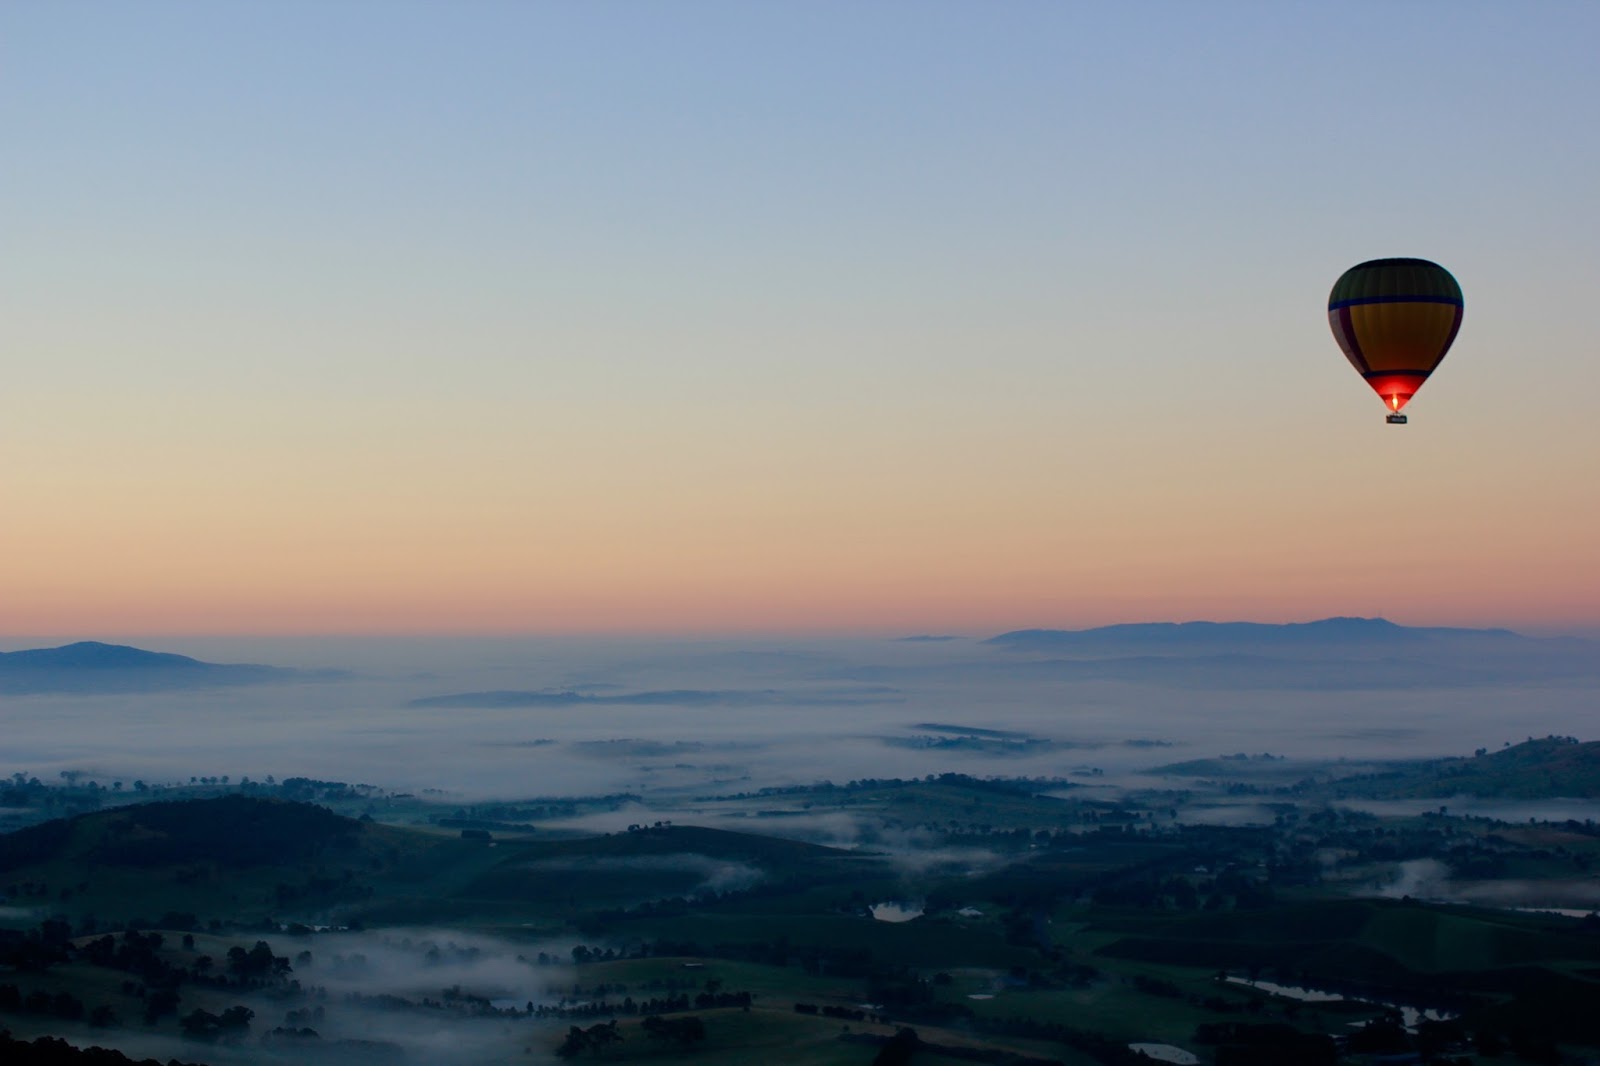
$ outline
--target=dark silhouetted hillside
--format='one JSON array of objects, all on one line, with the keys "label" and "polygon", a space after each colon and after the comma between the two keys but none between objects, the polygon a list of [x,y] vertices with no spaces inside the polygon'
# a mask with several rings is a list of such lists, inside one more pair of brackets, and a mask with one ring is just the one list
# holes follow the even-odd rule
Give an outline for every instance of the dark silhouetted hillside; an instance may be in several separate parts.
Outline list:
[{"label": "dark silhouetted hillside", "polygon": [[[45,1036],[29,1041],[13,1038],[9,1030],[0,1029],[0,1061],[9,1066],[116,1066],[163,1066],[160,1061],[152,1058],[133,1059],[119,1051],[94,1045],[87,1048],[79,1048],[59,1038]],[[165,1066],[200,1066],[171,1059]]]},{"label": "dark silhouetted hillside", "polygon": [[1208,651],[1279,647],[1297,649],[1320,644],[1389,646],[1439,640],[1510,641],[1526,640],[1510,630],[1402,626],[1382,618],[1335,617],[1306,623],[1273,624],[1244,622],[1133,623],[1080,630],[1031,629],[1007,632],[985,642],[1017,650],[1060,651]]},{"label": "dark silhouetted hillside", "polygon": [[1502,629],[1402,626],[1381,618],[1332,618],[1311,622],[1278,625],[1246,622],[1199,622],[1128,624],[1081,630],[1030,629],[1007,632],[984,643],[1016,656],[1010,664],[979,664],[976,668],[1019,670],[1054,679],[1130,681],[1178,686],[1331,690],[1458,687],[1600,678],[1600,643],[1570,638],[1533,638]]},{"label": "dark silhouetted hillside", "polygon": [[1545,737],[1473,757],[1434,760],[1353,782],[1339,781],[1339,786],[1346,794],[1379,797],[1414,797],[1447,798],[1460,795],[1488,798],[1531,799],[1600,797],[1600,742],[1581,743],[1568,737]]},{"label": "dark silhouetted hillside", "polygon": [[331,847],[348,847],[362,831],[362,824],[310,804],[236,796],[212,799],[140,804],[39,824],[0,837],[0,871],[66,860],[86,866],[150,867],[203,860],[226,869],[306,862]]},{"label": "dark silhouetted hillside", "polygon": [[257,685],[309,679],[331,680],[343,675],[333,672],[312,673],[263,665],[210,663],[177,654],[148,651],[127,646],[85,641],[58,647],[0,653],[0,694],[61,693],[117,693],[215,686]]}]

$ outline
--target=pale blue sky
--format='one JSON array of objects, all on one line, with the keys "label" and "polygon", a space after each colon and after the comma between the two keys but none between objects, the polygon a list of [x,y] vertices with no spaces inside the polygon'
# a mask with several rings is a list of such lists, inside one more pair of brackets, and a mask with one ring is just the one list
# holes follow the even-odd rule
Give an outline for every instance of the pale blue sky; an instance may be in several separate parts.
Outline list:
[{"label": "pale blue sky", "polygon": [[[944,546],[907,562],[904,580],[958,570],[971,590],[988,580],[978,559],[1053,548],[1086,557],[1130,539],[1116,524],[1048,542],[1036,530],[1098,514],[1173,532],[1211,506],[1234,516],[1199,533],[1194,574],[1243,564],[1203,546],[1263,534],[1318,544],[1332,506],[1409,504],[1436,517],[1400,531],[1412,540],[1466,539],[1429,588],[1490,581],[1480,606],[1440,599],[1418,621],[1509,613],[1600,623],[1600,584],[1581,544],[1600,540],[1594,490],[1599,375],[1590,304],[1600,273],[1595,184],[1600,171],[1600,6],[1590,3],[79,3],[14,1],[0,8],[0,303],[9,381],[0,395],[0,446],[14,459],[12,552],[60,551],[32,587],[40,602],[95,602],[82,558],[110,553],[83,531],[96,513],[162,512],[127,536],[148,566],[250,529],[263,538],[214,559],[209,588],[270,555],[291,575],[324,573],[420,504],[455,510],[468,534],[440,528],[395,557],[438,551],[437,588],[459,585],[474,552],[494,559],[552,528],[551,566],[615,572],[636,531],[639,567],[699,566],[700,589],[791,565],[750,546],[780,527],[859,525],[804,580],[839,574],[839,625],[872,622],[849,583],[880,566],[850,546],[928,536]],[[1462,281],[1468,313],[1457,347],[1396,432],[1328,337],[1322,308],[1333,279],[1355,261],[1391,254],[1436,258]],[[1093,595],[1082,622],[1168,614],[1153,591],[1117,601],[1084,574],[1048,570],[1035,585],[1016,573],[988,577],[1039,614]],[[1240,602],[1196,590],[1170,606],[1183,614],[1314,611],[1309,590],[1291,607],[1266,584]],[[737,543],[738,573],[645,546],[665,524],[681,542]],[[1495,572],[1508,553],[1569,561],[1566,578]],[[940,607],[951,620],[1001,614],[1004,596],[986,608],[954,587]],[[220,486],[237,528],[183,510]],[[1471,525],[1491,498],[1527,526]],[[822,625],[826,598],[772,616]],[[1244,509],[1296,485],[1305,492],[1266,516]],[[628,617],[627,596],[612,591],[593,618]],[[531,564],[513,579],[536,586],[551,575]],[[527,626],[560,628],[529,606]]]}]

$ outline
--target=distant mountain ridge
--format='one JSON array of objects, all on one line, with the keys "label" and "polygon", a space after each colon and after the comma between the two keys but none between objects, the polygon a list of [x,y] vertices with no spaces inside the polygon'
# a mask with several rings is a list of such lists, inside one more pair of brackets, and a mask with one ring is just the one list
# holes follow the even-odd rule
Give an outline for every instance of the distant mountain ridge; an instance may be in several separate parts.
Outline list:
[{"label": "distant mountain ridge", "polygon": [[180,654],[148,651],[129,646],[92,641],[83,641],[53,648],[30,649],[0,654],[0,670],[97,669],[181,669],[202,668],[210,664]]},{"label": "distant mountain ridge", "polygon": [[[1336,617],[1301,623],[1203,622],[1126,624],[1079,630],[1026,629],[1004,633],[984,641],[1007,661],[960,665],[969,673],[985,669],[1020,670],[1057,679],[1126,681],[1188,686],[1341,690],[1471,686],[1517,682],[1566,683],[1578,678],[1600,678],[1600,642],[1570,637],[1533,637],[1502,628],[1410,627],[1381,618]],[[892,675],[872,678],[892,682]]]},{"label": "distant mountain ridge", "polygon": [[1400,625],[1383,618],[1333,617],[1304,623],[1211,622],[1207,621],[1132,623],[1077,630],[1029,629],[1012,631],[992,637],[984,643],[1020,650],[1106,650],[1112,648],[1157,648],[1184,649],[1214,646],[1296,646],[1312,644],[1387,644],[1445,639],[1528,640],[1515,632],[1501,628],[1411,627]]},{"label": "distant mountain ridge", "polygon": [[57,647],[0,652],[0,693],[19,694],[61,692],[94,693],[134,692],[196,687],[266,684],[313,678],[330,679],[340,676],[337,672],[310,673],[292,669],[252,664],[216,664],[173,653],[149,651],[129,646],[85,641]]}]

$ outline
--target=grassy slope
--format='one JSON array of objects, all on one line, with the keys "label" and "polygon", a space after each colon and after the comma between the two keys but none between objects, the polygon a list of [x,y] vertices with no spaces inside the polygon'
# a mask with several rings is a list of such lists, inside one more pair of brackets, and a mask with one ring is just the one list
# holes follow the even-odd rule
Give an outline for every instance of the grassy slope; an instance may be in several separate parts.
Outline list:
[{"label": "grassy slope", "polygon": [[1545,740],[1536,740],[1478,758],[1459,760],[1441,767],[1438,782],[1420,782],[1414,795],[1434,796],[1460,793],[1476,795],[1536,799],[1554,796],[1573,797],[1600,797],[1600,742],[1574,744]]},{"label": "grassy slope", "polygon": [[1396,901],[1367,899],[1329,901],[1248,911],[1157,916],[1142,914],[1102,918],[1091,927],[1108,939],[1098,950],[1108,957],[1238,969],[1254,966],[1297,972],[1307,970],[1323,978],[1380,984],[1425,985],[1431,975],[1539,964],[1591,964],[1600,960],[1600,939],[1573,935],[1572,923],[1534,915],[1440,907]]},{"label": "grassy slope", "polygon": [[38,825],[0,838],[0,877],[5,884],[44,883],[49,893],[18,901],[70,916],[95,915],[105,923],[140,918],[152,923],[169,912],[189,912],[205,919],[312,918],[339,907],[347,909],[371,894],[433,896],[496,858],[482,843],[342,818],[312,805],[238,797],[131,806]]},{"label": "grassy slope", "polygon": [[1266,786],[1288,786],[1311,782],[1344,795],[1374,798],[1447,798],[1459,795],[1503,799],[1600,798],[1600,742],[1575,743],[1564,738],[1543,738],[1471,757],[1377,763],[1338,763],[1251,759],[1201,759],[1161,766],[1154,772],[1181,777],[1202,777],[1214,780],[1243,782]]},{"label": "grassy slope", "polygon": [[1392,771],[1336,782],[1345,794],[1386,798],[1393,797],[1442,798],[1465,795],[1488,798],[1545,799],[1553,797],[1600,798],[1600,742],[1574,743],[1558,737],[1533,740],[1479,756],[1406,764]]},{"label": "grassy slope", "polygon": [[[1091,962],[1103,975],[1086,987],[1023,987],[1007,975],[1011,967],[1051,969],[1034,948],[1005,942],[995,898],[1046,880],[1064,889],[1117,868],[1163,869],[1182,849],[1166,842],[1091,833],[1071,852],[1019,852],[1017,865],[985,877],[956,879],[942,889],[983,907],[982,918],[926,917],[905,925],[877,922],[851,911],[852,893],[874,902],[882,889],[905,883],[874,857],[787,840],[690,826],[578,839],[486,842],[322,817],[315,808],[253,800],[237,810],[212,800],[189,827],[156,804],[98,813],[3,839],[4,880],[44,880],[56,887],[90,883],[64,905],[103,917],[187,910],[206,916],[294,915],[272,905],[274,885],[349,873],[376,894],[359,905],[370,916],[401,920],[562,929],[567,916],[607,903],[607,885],[620,899],[660,892],[656,870],[643,876],[638,866],[683,859],[750,866],[774,881],[795,878],[794,891],[749,895],[682,914],[638,914],[616,919],[601,938],[610,943],[663,938],[703,944],[768,942],[785,937],[793,948],[869,949],[879,960],[956,975],[937,995],[992,1019],[1018,1015],[1108,1031],[1123,1039],[1186,1043],[1195,1023],[1222,1018],[1180,999],[1155,998],[1123,979],[1142,975],[1174,982],[1187,995],[1249,996],[1211,981],[1217,967],[1310,971],[1315,977],[1425,988],[1440,982],[1498,992],[1511,988],[1550,989],[1555,1003],[1600,992],[1600,939],[1574,935],[1574,925],[1539,917],[1380,900],[1290,900],[1261,910],[1197,912],[1071,907],[1073,923],[1059,909],[1050,935],[1070,959]],[[705,972],[728,970],[723,987],[757,991],[759,1011],[725,1012],[704,1061],[749,1061],[750,1049],[796,1045],[795,1062],[871,1061],[862,1047],[833,1041],[839,1022],[792,1015],[794,999],[847,1002],[864,993],[861,982],[782,967],[711,960]],[[608,963],[634,985],[658,959]],[[217,832],[247,833],[271,847],[217,846]],[[654,1058],[679,1054],[641,1036],[627,1054]],[[598,966],[583,971],[586,984],[606,971]]]}]

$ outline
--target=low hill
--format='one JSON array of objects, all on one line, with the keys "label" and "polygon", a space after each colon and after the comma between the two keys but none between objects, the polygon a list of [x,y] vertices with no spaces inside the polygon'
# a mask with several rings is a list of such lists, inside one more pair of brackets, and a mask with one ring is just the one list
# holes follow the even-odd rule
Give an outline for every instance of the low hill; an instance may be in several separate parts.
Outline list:
[{"label": "low hill", "polygon": [[1312,622],[1288,624],[1190,622],[1119,625],[1083,630],[1029,629],[1000,634],[984,643],[1016,657],[1005,667],[1059,680],[1110,680],[1199,687],[1346,690],[1479,686],[1600,678],[1600,643],[1570,638],[1532,638],[1503,629],[1402,626],[1381,618],[1330,618]]},{"label": "low hill", "polygon": [[885,875],[884,859],[779,837],[692,826],[657,825],[590,837],[497,839],[391,826],[346,818],[314,804],[240,796],[227,797],[138,804],[52,821],[0,836],[0,883],[21,894],[10,902],[25,906],[46,901],[55,911],[117,921],[173,914],[325,922],[350,919],[415,922],[442,920],[509,924],[566,919],[597,908],[633,906],[651,900],[763,885],[809,885]]},{"label": "low hill", "polygon": [[1600,798],[1600,742],[1583,743],[1567,737],[1545,737],[1477,756],[1436,760],[1414,764],[1352,780],[1335,782],[1344,795],[1360,795],[1376,798],[1447,798],[1455,796],[1519,799]]},{"label": "low hill", "polygon": [[202,860],[228,870],[281,863],[304,863],[330,847],[352,847],[364,826],[316,805],[227,795],[216,799],[139,804],[40,824],[0,837],[0,873],[31,864],[66,861],[94,865],[150,867]]},{"label": "low hill", "polygon": [[343,675],[333,672],[314,673],[262,665],[210,663],[181,655],[91,641],[56,647],[0,653],[0,693],[13,695],[60,692],[83,693],[117,693],[217,686],[257,685],[311,679],[333,679]]},{"label": "low hill", "polygon": [[1234,974],[1271,972],[1298,977],[1314,988],[1385,999],[1395,996],[1459,1013],[1468,1028],[1507,1029],[1526,1026],[1561,1040],[1592,1044],[1600,1035],[1592,1007],[1600,990],[1594,963],[1600,960],[1600,938],[1574,923],[1557,924],[1544,916],[1462,908],[1443,908],[1406,900],[1347,900],[1298,903],[1257,910],[1107,918],[1094,927],[1112,941],[1097,949],[1097,956],[1143,963],[1232,970]]},{"label": "low hill", "polygon": [[485,849],[475,842],[346,818],[313,804],[239,796],[137,804],[43,823],[0,836],[0,881],[16,905],[26,907],[47,901],[54,912],[66,915],[94,915],[103,920],[153,919],[168,912],[256,920],[266,916],[304,916],[357,905],[388,885],[448,883],[451,876],[471,876]]},{"label": "low hill", "polygon": [[863,884],[889,876],[888,866],[881,857],[782,838],[703,827],[662,825],[636,828],[626,832],[578,839],[519,842],[503,849],[503,859],[453,893],[453,899],[477,915],[506,915],[531,908],[542,915],[580,921],[585,913],[755,888],[786,898],[826,884]]},{"label": "low hill", "polygon": [[1422,975],[1519,965],[1540,959],[1568,959],[1586,964],[1600,960],[1600,939],[1570,936],[1571,930],[1542,917],[1461,907],[1449,908],[1393,900],[1351,899],[1297,902],[1261,909],[1129,917],[1110,917],[1097,924],[1101,931],[1125,935],[1099,950],[1104,955],[1243,969],[1253,966],[1282,968],[1287,960],[1330,978],[1376,984],[1409,980],[1426,983]]},{"label": "low hill", "polygon": [[1152,768],[1156,774],[1258,784],[1298,785],[1297,794],[1306,795],[1305,786],[1315,783],[1341,797],[1378,799],[1470,797],[1508,799],[1600,798],[1600,742],[1580,742],[1573,738],[1551,736],[1467,757],[1352,763],[1239,755],[1183,761]]},{"label": "low hill", "polygon": [[1446,640],[1499,641],[1527,641],[1511,630],[1403,626],[1382,618],[1336,617],[1309,622],[1282,624],[1201,621],[1122,624],[1081,630],[1032,629],[1005,632],[984,642],[1015,650],[1054,651],[1143,651],[1198,652],[1228,650],[1243,647],[1274,647],[1300,649],[1317,645],[1372,645],[1385,647]]}]

